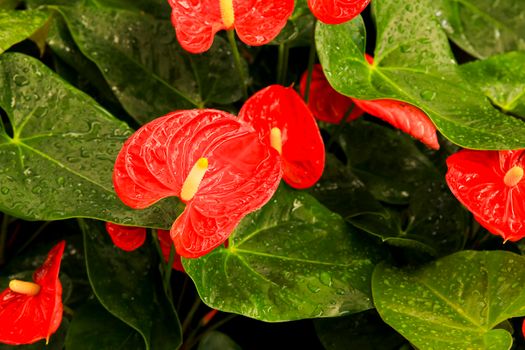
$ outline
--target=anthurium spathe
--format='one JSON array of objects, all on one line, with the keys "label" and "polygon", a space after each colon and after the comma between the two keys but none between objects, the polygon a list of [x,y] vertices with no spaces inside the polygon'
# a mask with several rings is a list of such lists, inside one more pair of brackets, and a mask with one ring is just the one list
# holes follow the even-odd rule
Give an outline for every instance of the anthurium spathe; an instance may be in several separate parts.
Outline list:
[{"label": "anthurium spathe", "polygon": [[[439,145],[435,126],[425,113],[418,108],[405,102],[387,99],[371,100],[362,100],[345,96],[334,90],[329,84],[322,70],[321,65],[315,65],[313,71],[308,104],[318,119],[331,123],[339,123],[350,110],[351,112],[345,121],[350,121],[356,119],[365,112],[386,122],[419,140],[432,149],[439,149]],[[306,71],[301,78],[301,90],[304,94],[306,87]],[[373,61],[371,56],[366,55],[367,60],[371,65]],[[334,101],[330,104],[326,101]]]},{"label": "anthurium spathe", "polygon": [[359,15],[366,7],[370,2],[370,0],[308,0],[308,5],[315,16],[317,18],[322,22],[328,24],[340,24],[348,21]]},{"label": "anthurium spathe", "polygon": [[60,265],[66,242],[62,241],[55,246],[49,253],[45,261],[33,274],[33,282],[14,280],[10,282],[9,287],[0,294],[0,342],[13,345],[30,344],[43,339],[49,340],[50,336],[57,330],[61,322],[63,313],[62,296],[62,288],[59,278]]},{"label": "anthurium spathe", "polygon": [[178,254],[187,258],[200,257],[223,243],[244,216],[260,208],[269,200],[277,188],[281,177],[281,161],[278,152],[269,146],[258,131],[254,130],[253,126],[228,113],[211,109],[177,111],[157,119],[141,128],[126,141],[116,160],[113,178],[116,192],[125,204],[134,208],[144,208],[165,197],[178,196],[186,205],[185,211],[175,220],[170,232]]},{"label": "anthurium spathe", "polygon": [[261,134],[263,139],[274,142],[275,139],[279,140],[279,145],[272,144],[273,148],[277,148],[282,156],[283,170],[283,178],[287,184],[298,189],[308,188],[317,182],[321,176],[324,168],[325,156],[324,145],[316,122],[312,112],[293,88],[276,85],[271,85],[255,94],[247,100],[239,113],[239,118],[252,124]]},{"label": "anthurium spathe", "polygon": [[510,151],[484,151],[462,150],[447,159],[448,172],[446,178],[449,187],[458,200],[471,212],[479,223],[492,233],[501,236],[506,240],[515,241],[525,237],[525,188],[524,173],[525,165],[524,150]]},{"label": "anthurium spathe", "polygon": [[137,249],[143,245],[145,241],[146,237],[146,228],[125,226],[107,222],[106,225],[106,229],[112,240],[115,245],[121,249],[125,251],[133,251]]},{"label": "anthurium spathe", "polygon": [[212,46],[214,36],[218,31],[235,29],[240,39],[248,45],[256,46],[266,44],[275,38],[286,24],[287,20],[292,14],[294,6],[294,0],[169,0],[172,10],[172,21],[180,45],[186,50],[193,53],[203,53]]}]

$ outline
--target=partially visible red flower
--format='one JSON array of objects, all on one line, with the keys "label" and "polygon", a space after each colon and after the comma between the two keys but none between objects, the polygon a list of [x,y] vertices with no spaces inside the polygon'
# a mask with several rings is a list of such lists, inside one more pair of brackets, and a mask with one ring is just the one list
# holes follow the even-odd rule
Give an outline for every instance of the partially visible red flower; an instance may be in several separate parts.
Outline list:
[{"label": "partially visible red flower", "polygon": [[55,246],[48,254],[47,258],[41,267],[36,270],[33,275],[33,282],[27,282],[16,280],[12,280],[9,285],[0,295],[0,342],[13,345],[30,344],[43,339],[49,340],[50,335],[55,333],[61,323],[63,311],[62,298],[62,288],[59,278],[60,265],[66,242],[62,241]]},{"label": "partially visible red flower", "polygon": [[447,184],[457,199],[471,211],[478,222],[493,234],[502,236],[504,240],[517,241],[525,236],[525,181],[523,181],[525,163],[524,150],[510,151],[484,151],[462,150],[447,158],[448,171],[446,177]]},{"label": "partially visible red flower", "polygon": [[144,244],[146,237],[146,229],[139,227],[133,227],[120,225],[108,222],[106,222],[106,229],[112,240],[115,245],[121,249],[128,252],[136,250]]},{"label": "partially visible red flower", "polygon": [[179,42],[184,49],[193,53],[202,53],[211,47],[215,35],[218,31],[235,29],[240,39],[248,45],[256,46],[266,44],[275,38],[286,24],[287,20],[292,14],[294,6],[294,0],[169,0],[172,10],[172,21]]},{"label": "partially visible red flower", "polygon": [[369,4],[370,0],[308,0],[308,4],[313,14],[322,22],[328,24],[338,24],[343,23],[352,19],[359,15],[366,7]]},{"label": "partially visible red flower", "polygon": [[[308,104],[318,119],[332,123],[336,123],[340,122],[349,109],[355,104],[354,108],[347,120],[348,122],[357,118],[365,112],[386,122],[419,140],[431,148],[435,149],[439,149],[439,145],[435,126],[425,113],[418,108],[405,102],[387,99],[371,100],[362,100],[348,97],[338,93],[330,86],[323,73],[320,65],[315,65],[312,76],[312,81],[310,87],[310,96]],[[304,94],[306,87],[306,71],[301,78],[301,90]],[[366,55],[367,60],[371,65],[373,61],[371,56]],[[328,101],[334,101],[331,105]]]},{"label": "partially visible red flower", "polygon": [[[171,251],[172,245],[173,247],[173,242],[170,236],[170,231],[162,230],[157,230],[160,246],[163,256],[166,262],[169,262]],[[181,272],[185,272],[184,268],[181,261],[181,256],[175,252],[174,260],[173,263],[172,268]]]},{"label": "partially visible red flower", "polygon": [[523,320],[522,329],[522,334],[525,338],[525,319]]},{"label": "partially visible red flower", "polygon": [[321,176],[324,168],[325,156],[324,146],[318,126],[312,113],[302,99],[293,88],[276,85],[271,85],[255,94],[247,100],[239,113],[239,119],[251,123],[261,134],[264,140],[271,140],[274,132],[278,130],[283,164],[283,179],[291,186],[298,189],[302,189],[312,186]]},{"label": "partially visible red flower", "polygon": [[[317,119],[325,122],[337,124],[341,122],[344,116],[352,109],[345,121],[350,121],[359,118],[364,112],[352,102],[350,98],[337,92],[336,90],[332,88],[325,76],[320,63],[313,66],[308,103],[308,106]],[[306,90],[308,70],[302,76],[300,82],[300,92],[304,97]]]},{"label": "partially visible red flower", "polygon": [[200,257],[223,243],[243,217],[263,206],[271,197],[277,188],[281,177],[281,163],[279,155],[251,125],[225,112],[210,109],[173,112],[143,126],[127,140],[116,160],[113,178],[116,192],[124,203],[134,208],[144,208],[165,197],[176,196],[186,203],[185,211],[175,220],[170,232],[178,254],[187,258]]}]

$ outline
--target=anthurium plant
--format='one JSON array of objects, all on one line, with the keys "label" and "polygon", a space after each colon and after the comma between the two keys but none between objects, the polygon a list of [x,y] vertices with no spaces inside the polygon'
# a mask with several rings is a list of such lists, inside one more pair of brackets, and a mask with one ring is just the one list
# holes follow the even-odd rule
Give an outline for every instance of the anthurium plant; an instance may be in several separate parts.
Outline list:
[{"label": "anthurium plant", "polygon": [[505,350],[525,348],[525,75],[525,2],[477,0],[0,0],[0,349],[88,350],[258,349]]}]

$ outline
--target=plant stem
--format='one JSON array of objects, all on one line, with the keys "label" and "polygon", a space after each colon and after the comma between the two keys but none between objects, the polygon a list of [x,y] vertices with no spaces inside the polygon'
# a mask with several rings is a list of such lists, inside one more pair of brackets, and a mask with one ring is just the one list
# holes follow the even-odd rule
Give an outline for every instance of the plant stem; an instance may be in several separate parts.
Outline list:
[{"label": "plant stem", "polygon": [[195,300],[183,323],[182,328],[183,335],[185,332],[186,334],[187,329],[191,323],[192,320],[195,313],[199,307],[201,303],[201,299],[200,299],[199,295],[197,295]]},{"label": "plant stem", "polygon": [[248,98],[246,78],[244,72],[244,67],[242,63],[241,58],[235,37],[234,30],[228,30],[227,35],[232,51],[234,58],[234,60],[241,84],[241,87],[243,94],[244,101]]},{"label": "plant stem", "polygon": [[337,128],[333,134],[332,134],[326,147],[328,151],[332,145],[342,132],[347,124],[349,123],[345,122],[352,112],[355,106],[353,103],[347,111],[346,111]]},{"label": "plant stem", "polygon": [[8,228],[10,219],[9,215],[8,215],[4,213],[3,215],[2,222],[0,228],[0,266],[2,266],[5,262],[5,256],[6,244],[8,232]]},{"label": "plant stem", "polygon": [[284,85],[286,82],[286,78],[288,66],[289,49],[287,43],[279,44],[278,53],[277,78],[277,84]]},{"label": "plant stem", "polygon": [[230,314],[230,315],[217,322],[211,326],[198,336],[196,338],[195,336],[200,328],[201,324],[199,324],[195,330],[190,335],[187,340],[187,349],[190,349],[200,341],[204,335],[216,329],[238,316],[238,315],[234,314]]},{"label": "plant stem", "polygon": [[15,255],[18,255],[29,246],[36,237],[45,230],[50,223],[51,225],[51,221],[46,221],[48,222],[44,222],[32,235],[32,236],[27,239],[22,246],[23,247],[20,247]]},{"label": "plant stem", "polygon": [[307,104],[308,102],[310,93],[310,89],[312,78],[313,68],[315,61],[316,54],[315,35],[315,27],[316,22],[314,22],[313,27],[310,48],[309,52],[308,65],[308,70],[305,90],[304,95],[304,100]]},{"label": "plant stem", "polygon": [[171,301],[172,297],[171,285],[170,281],[171,279],[172,267],[174,262],[175,254],[175,249],[173,244],[172,242],[170,249],[170,253],[168,261],[166,266],[165,267],[164,280],[164,284],[165,288],[167,287],[166,293],[167,293]]},{"label": "plant stem", "polygon": [[178,300],[176,309],[178,313],[179,311],[180,313],[181,304],[182,306],[183,297],[187,288],[189,278],[186,274],[184,281]]}]

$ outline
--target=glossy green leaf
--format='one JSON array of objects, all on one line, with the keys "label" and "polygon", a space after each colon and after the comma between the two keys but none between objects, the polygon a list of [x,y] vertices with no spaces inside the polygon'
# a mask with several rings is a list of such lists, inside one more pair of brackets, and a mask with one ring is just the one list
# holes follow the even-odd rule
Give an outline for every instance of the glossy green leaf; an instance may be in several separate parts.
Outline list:
[{"label": "glossy green leaf", "polygon": [[475,149],[512,149],[525,147],[525,121],[503,114],[492,106],[478,88],[463,80],[460,75],[449,47],[447,38],[431,10],[430,0],[423,0],[400,6],[398,1],[390,0],[377,0],[372,3],[377,27],[377,40],[374,65],[369,65],[364,58],[365,42],[365,27],[360,17],[345,24],[334,26],[319,23],[316,32],[316,41],[318,54],[328,80],[336,90],[346,95],[362,99],[392,99],[405,101],[422,109],[431,119],[442,134],[453,142],[463,147]]},{"label": "glossy green leaf", "polygon": [[111,350],[118,349],[141,350],[145,348],[144,343],[139,333],[106,311],[101,305],[96,302],[89,302],[76,310],[68,331],[66,341],[66,349],[85,350]]},{"label": "glossy green leaf", "polygon": [[295,2],[294,12],[290,18],[289,18],[285,27],[271,43],[278,45],[287,43],[288,47],[309,46],[312,44],[312,36],[315,24],[315,19],[308,6],[306,0],[300,0]]},{"label": "glossy green leaf", "polygon": [[87,269],[90,282],[95,294],[102,305],[113,315],[140,333],[146,345],[146,349],[159,350],[174,350],[181,344],[181,327],[173,306],[164,293],[158,272],[157,265],[152,258],[151,252],[146,245],[134,252],[126,252],[114,246],[105,229],[103,223],[92,221],[79,220],[80,226],[83,232]]},{"label": "glossy green leaf", "polygon": [[436,15],[442,27],[456,44],[475,57],[482,58],[514,50],[525,50],[525,3],[521,0],[507,0],[503,1],[485,0],[440,0],[433,3],[436,8]]},{"label": "glossy green leaf", "polygon": [[464,77],[481,88],[493,103],[499,107],[504,111],[510,112],[525,118],[525,72],[524,68],[525,62],[525,52],[512,52],[496,56],[485,60],[472,62],[459,67]]},{"label": "glossy green leaf", "polygon": [[55,220],[74,217],[88,217],[132,225],[168,228],[177,214],[177,201],[169,200],[146,210],[133,210],[125,206],[115,195],[112,184],[113,163],[125,139],[131,134],[131,130],[123,123],[115,119],[88,96],[70,86],[35,59],[19,54],[6,53],[0,56],[0,107],[6,112],[13,130],[13,135],[0,125],[0,210],[21,218],[32,220]]},{"label": "glossy green leaf", "polygon": [[221,104],[228,104],[240,99],[242,95],[232,55],[224,40],[217,36],[211,50],[201,55],[192,55],[184,51],[178,44],[171,21],[157,19],[148,15],[130,11],[85,7],[63,7],[59,8],[65,19],[76,43],[82,52],[98,66],[114,93],[128,113],[141,123],[148,121],[177,109],[188,109],[216,103]]},{"label": "glossy green leaf", "polygon": [[510,252],[498,251],[477,252],[473,251],[462,251],[415,270],[403,270],[380,264],[374,272],[372,284],[374,303],[383,320],[395,329],[419,349],[447,349],[451,350],[476,349],[506,350],[512,346],[512,337],[505,329],[493,329],[499,324],[511,317],[525,316],[525,258]]},{"label": "glossy green leaf", "polygon": [[43,26],[49,17],[48,13],[44,11],[33,10],[21,11],[16,11],[2,10],[0,6],[0,54],[9,48],[13,45],[26,39],[33,35],[37,30]]},{"label": "glossy green leaf", "polygon": [[261,320],[272,322],[317,317],[329,317],[365,310],[371,308],[370,289],[370,273],[376,263],[385,257],[384,252],[368,241],[364,235],[351,229],[340,216],[329,211],[310,196],[304,193],[281,188],[269,203],[260,210],[246,217],[230,236],[228,249],[221,247],[198,259],[182,259],[185,269],[195,283],[202,300],[212,308],[244,315]]},{"label": "glossy green leaf", "polygon": [[348,159],[349,166],[352,172],[363,181],[370,192],[379,200],[393,204],[406,204],[414,191],[429,179],[434,179],[438,177],[437,171],[429,160],[416,146],[413,139],[402,132],[383,126],[361,120],[356,120],[349,124],[339,136],[338,141]]},{"label": "glossy green leaf", "polygon": [[379,215],[386,215],[385,210],[369,191],[363,182],[356,176],[351,171],[348,167],[336,158],[333,154],[327,153],[326,156],[325,167],[321,179],[308,191],[318,200],[329,209],[337,213],[347,219],[366,213],[371,213]]},{"label": "glossy green leaf", "polygon": [[407,341],[381,320],[378,314],[373,309],[356,314],[337,318],[314,320],[317,335],[326,350],[347,350],[351,349],[368,350],[397,350]]},{"label": "glossy green leaf", "polygon": [[230,337],[223,333],[215,331],[210,332],[206,332],[199,344],[196,350],[241,350],[241,347],[233,341]]}]

